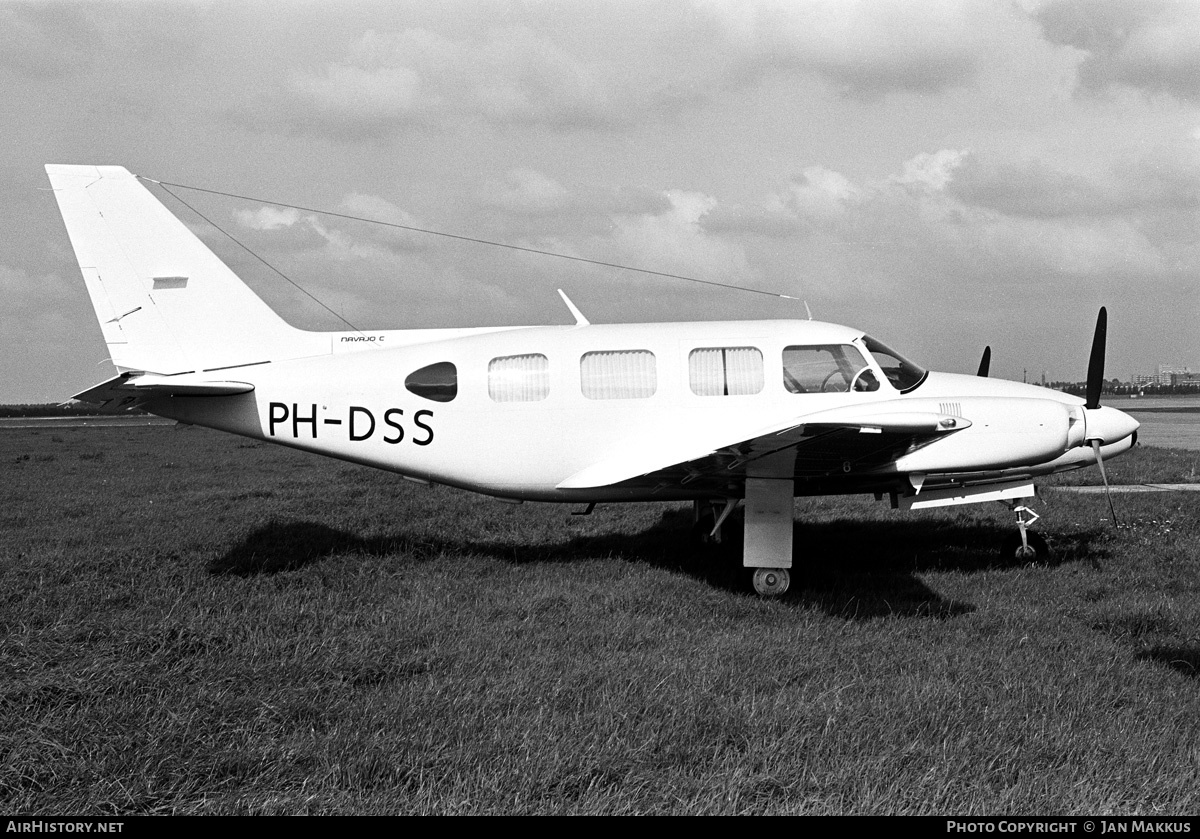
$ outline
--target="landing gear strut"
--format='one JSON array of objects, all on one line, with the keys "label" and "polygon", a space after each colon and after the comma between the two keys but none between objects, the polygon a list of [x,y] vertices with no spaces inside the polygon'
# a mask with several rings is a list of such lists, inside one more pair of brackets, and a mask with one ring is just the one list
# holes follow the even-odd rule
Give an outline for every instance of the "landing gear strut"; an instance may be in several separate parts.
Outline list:
[{"label": "landing gear strut", "polygon": [[737,506],[739,500],[735,498],[726,498],[723,503],[697,500],[693,504],[693,519],[692,536],[694,543],[700,546],[721,545],[723,541],[723,535],[722,526]]},{"label": "landing gear strut", "polygon": [[[790,577],[788,569],[792,566],[793,536],[794,482],[789,479],[747,477],[745,484],[745,502],[746,514],[743,553],[743,566],[753,569],[753,588],[760,596],[773,598],[783,595],[789,587]],[[786,474],[790,476],[795,453],[790,453],[792,462],[785,462]]]},{"label": "landing gear strut", "polygon": [[1017,516],[1019,534],[1012,534],[1003,540],[1001,551],[1004,558],[1029,563],[1050,559],[1050,550],[1046,541],[1040,534],[1028,529],[1041,517],[1028,507],[1021,505],[1011,507]]}]

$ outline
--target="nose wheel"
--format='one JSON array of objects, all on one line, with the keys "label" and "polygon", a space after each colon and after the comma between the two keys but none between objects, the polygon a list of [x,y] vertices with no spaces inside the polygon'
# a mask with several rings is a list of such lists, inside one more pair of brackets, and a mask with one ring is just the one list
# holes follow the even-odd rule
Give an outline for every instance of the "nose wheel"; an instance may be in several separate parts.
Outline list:
[{"label": "nose wheel", "polygon": [[1048,543],[1041,535],[1029,529],[1040,517],[1028,507],[1023,505],[1012,507],[1016,514],[1019,532],[1008,536],[1003,540],[1001,548],[1002,558],[1016,560],[1023,563],[1044,562],[1049,560],[1051,555]]},{"label": "nose wheel", "polygon": [[761,596],[770,598],[782,596],[788,590],[790,583],[790,575],[787,569],[765,568],[756,568],[753,575],[753,583],[756,593]]},{"label": "nose wheel", "polygon": [[1012,534],[1004,539],[1002,546],[1002,556],[1006,558],[1012,558],[1023,563],[1047,562],[1051,555],[1048,543],[1040,534],[1031,532],[1026,534],[1026,541],[1023,545],[1019,534]]}]

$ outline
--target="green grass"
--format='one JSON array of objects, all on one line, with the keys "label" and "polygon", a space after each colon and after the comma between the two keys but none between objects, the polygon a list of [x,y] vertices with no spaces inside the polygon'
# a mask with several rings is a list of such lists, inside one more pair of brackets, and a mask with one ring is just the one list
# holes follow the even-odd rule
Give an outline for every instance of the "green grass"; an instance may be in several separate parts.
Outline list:
[{"label": "green grass", "polygon": [[[1200,451],[1179,450],[1144,446],[1138,446],[1134,451],[1105,462],[1105,467],[1111,484],[1171,483],[1200,483]],[[1058,474],[1043,481],[1045,486],[1101,485],[1103,481],[1098,468],[1093,467]]]},{"label": "green grass", "polygon": [[[1028,567],[1001,560],[995,546],[1014,526],[999,504],[906,514],[864,498],[799,499],[793,591],[776,603],[753,597],[736,562],[689,548],[690,511],[679,505],[613,505],[581,518],[555,505],[508,506],[446,488],[414,486],[393,476],[193,428],[151,427],[0,432],[0,811],[14,813],[683,813],[1188,814],[1200,810],[1200,499],[1192,494],[1119,495],[1120,529],[1110,526],[1104,499],[1046,490],[1037,509],[1060,561]],[[1135,474],[1187,474],[1195,453],[1139,449],[1111,463]]]}]

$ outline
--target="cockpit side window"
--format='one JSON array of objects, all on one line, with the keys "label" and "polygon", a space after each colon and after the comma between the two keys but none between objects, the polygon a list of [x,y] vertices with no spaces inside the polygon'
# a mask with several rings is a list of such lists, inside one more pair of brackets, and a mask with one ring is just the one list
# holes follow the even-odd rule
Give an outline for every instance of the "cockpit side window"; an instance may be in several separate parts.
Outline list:
[{"label": "cockpit side window", "polygon": [[826,345],[804,346],[795,345],[786,347],[783,351],[783,379],[785,388],[792,393],[848,392],[868,392],[879,389],[879,383],[859,350],[852,345]]},{"label": "cockpit side window", "polygon": [[863,343],[880,367],[891,385],[902,393],[906,393],[916,388],[924,381],[928,374],[927,370],[902,356],[882,343],[868,336],[863,336]]}]

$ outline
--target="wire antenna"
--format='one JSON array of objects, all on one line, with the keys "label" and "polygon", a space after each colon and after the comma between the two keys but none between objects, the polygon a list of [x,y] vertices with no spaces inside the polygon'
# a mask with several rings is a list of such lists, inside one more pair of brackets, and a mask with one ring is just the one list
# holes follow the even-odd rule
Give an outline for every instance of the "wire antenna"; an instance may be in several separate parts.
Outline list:
[{"label": "wire antenna", "polygon": [[[456,234],[319,209],[310,208],[282,202],[193,186],[161,181],[138,175],[140,179],[165,187],[173,187],[276,206],[329,216],[379,225],[412,232],[420,233],[522,252],[568,260],[621,270],[752,293],[788,300],[801,300],[796,297],[768,290],[736,285],[587,258]],[[186,205],[190,207],[173,193],[169,193]]]},{"label": "wire antenna", "polygon": [[363,334],[358,328],[344,317],[297,283],[242,242],[202,213],[170,189],[168,184],[140,176],[136,177],[157,184],[166,192],[261,263],[301,292],[310,299],[358,334]]}]

